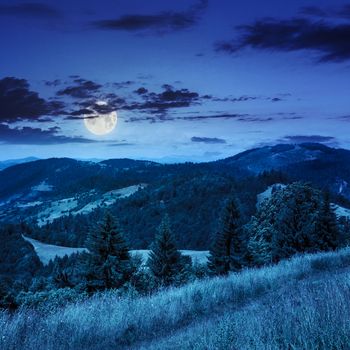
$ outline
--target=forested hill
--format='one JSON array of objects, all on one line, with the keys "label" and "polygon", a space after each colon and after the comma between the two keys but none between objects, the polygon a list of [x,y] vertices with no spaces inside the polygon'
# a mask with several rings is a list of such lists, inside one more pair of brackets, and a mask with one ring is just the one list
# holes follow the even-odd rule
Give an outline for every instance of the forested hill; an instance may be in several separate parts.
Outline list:
[{"label": "forested hill", "polygon": [[350,190],[350,151],[330,148],[319,144],[269,146],[254,149],[220,161],[196,164],[190,163],[164,165],[155,162],[124,159],[105,160],[99,163],[75,160],[67,158],[55,158],[16,165],[0,171],[0,220],[10,222],[24,221],[31,225],[29,235],[49,243],[73,246],[83,246],[90,225],[97,222],[107,208],[118,217],[128,236],[133,248],[148,248],[155,234],[158,225],[165,213],[169,214],[179,245],[182,249],[207,249],[210,244],[210,238],[220,225],[220,213],[226,198],[233,194],[241,201],[242,222],[247,222],[255,212],[257,196],[274,183],[289,183],[299,180],[312,182],[314,186],[331,191],[333,202],[349,208]]}]

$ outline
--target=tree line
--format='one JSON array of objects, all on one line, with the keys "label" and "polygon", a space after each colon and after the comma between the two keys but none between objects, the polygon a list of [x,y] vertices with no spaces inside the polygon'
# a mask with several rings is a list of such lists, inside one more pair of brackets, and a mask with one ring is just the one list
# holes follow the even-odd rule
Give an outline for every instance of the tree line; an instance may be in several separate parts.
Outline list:
[{"label": "tree line", "polygon": [[147,259],[131,254],[126,237],[119,222],[108,212],[101,223],[87,234],[86,245],[88,252],[57,260],[42,268],[40,273],[29,287],[18,292],[15,298],[9,299],[9,292],[0,284],[0,297],[3,307],[11,302],[19,304],[35,302],[38,298],[46,299],[48,294],[61,290],[65,299],[74,298],[74,295],[87,295],[106,290],[116,290],[122,292],[149,293],[163,287],[176,286],[187,282],[194,278],[216,275],[228,275],[231,271],[237,272],[244,268],[276,263],[295,254],[334,250],[348,243],[349,224],[347,220],[338,220],[330,201],[329,195],[304,183],[293,183],[273,193],[270,198],[261,203],[255,214],[248,223],[242,220],[242,206],[236,196],[230,196],[227,200],[221,218],[220,228],[213,236],[206,266],[193,264],[190,257],[182,254],[178,249],[176,240],[171,228],[169,215],[165,215],[156,234]]}]

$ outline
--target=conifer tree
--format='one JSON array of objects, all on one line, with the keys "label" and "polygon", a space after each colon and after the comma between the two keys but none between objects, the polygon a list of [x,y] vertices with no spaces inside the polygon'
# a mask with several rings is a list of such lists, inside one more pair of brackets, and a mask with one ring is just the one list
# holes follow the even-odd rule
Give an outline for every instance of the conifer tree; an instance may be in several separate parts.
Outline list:
[{"label": "conifer tree", "polygon": [[89,232],[86,245],[90,253],[88,256],[88,263],[86,276],[88,288],[89,291],[101,290],[106,289],[119,288],[129,280],[131,276],[130,256],[128,248],[123,236],[123,234],[119,226],[115,221],[111,214],[107,213],[103,222],[97,230],[93,230]]},{"label": "conifer tree", "polygon": [[240,227],[240,213],[235,199],[230,199],[225,207],[222,222],[222,230],[217,233],[212,246],[208,260],[208,267],[212,273],[221,275],[226,274],[231,270],[236,271],[242,268],[244,243],[241,236]]},{"label": "conifer tree", "polygon": [[337,218],[335,213],[331,206],[329,193],[327,191],[323,197],[323,201],[319,216],[319,219],[317,225],[316,232],[319,244],[321,250],[332,250],[336,249],[339,243],[339,231],[337,222]]},{"label": "conifer tree", "polygon": [[218,231],[215,236],[211,248],[209,252],[208,263],[208,267],[211,272],[216,275],[223,275],[227,274],[230,270],[230,256],[227,256],[226,251],[226,243],[225,238],[222,231]]},{"label": "conifer tree", "polygon": [[182,267],[182,256],[176,247],[175,240],[171,230],[168,215],[163,220],[159,227],[159,231],[152,246],[147,264],[153,276],[159,284],[167,286],[175,282],[177,276],[181,273]]}]

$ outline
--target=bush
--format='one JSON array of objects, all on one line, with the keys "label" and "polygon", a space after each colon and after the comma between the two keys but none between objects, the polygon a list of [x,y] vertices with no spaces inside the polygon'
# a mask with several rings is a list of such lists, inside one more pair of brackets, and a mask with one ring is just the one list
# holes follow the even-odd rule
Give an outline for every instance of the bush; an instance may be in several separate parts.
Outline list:
[{"label": "bush", "polygon": [[69,302],[70,303],[81,301],[87,298],[87,294],[78,291],[74,289],[68,288],[61,288],[63,289],[45,290],[37,292],[20,292],[16,298],[16,302],[23,307],[33,308],[44,311],[54,310],[60,307],[66,306]]}]

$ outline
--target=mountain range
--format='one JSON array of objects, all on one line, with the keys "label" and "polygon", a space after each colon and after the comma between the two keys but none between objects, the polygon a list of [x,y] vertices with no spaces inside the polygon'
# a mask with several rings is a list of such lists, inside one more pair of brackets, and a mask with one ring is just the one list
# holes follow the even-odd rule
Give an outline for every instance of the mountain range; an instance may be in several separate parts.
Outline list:
[{"label": "mountain range", "polygon": [[334,203],[350,208],[350,150],[331,148],[321,144],[306,143],[304,144],[284,144],[253,149],[222,160],[205,163],[160,164],[155,162],[126,159],[113,159],[97,162],[76,160],[68,158],[53,158],[42,160],[36,160],[11,166],[0,172],[0,221],[25,221],[37,226],[33,236],[49,243],[82,246],[86,235],[82,231],[87,230],[90,223],[96,221],[103,210],[108,209],[119,218],[130,238],[133,248],[147,248],[155,235],[157,226],[165,213],[169,214],[181,248],[192,249],[207,249],[210,241],[210,237],[220,225],[220,211],[228,197],[234,193],[240,199],[243,221],[255,213],[257,196],[275,183],[289,183],[295,181],[307,181],[322,189],[330,191]]}]

